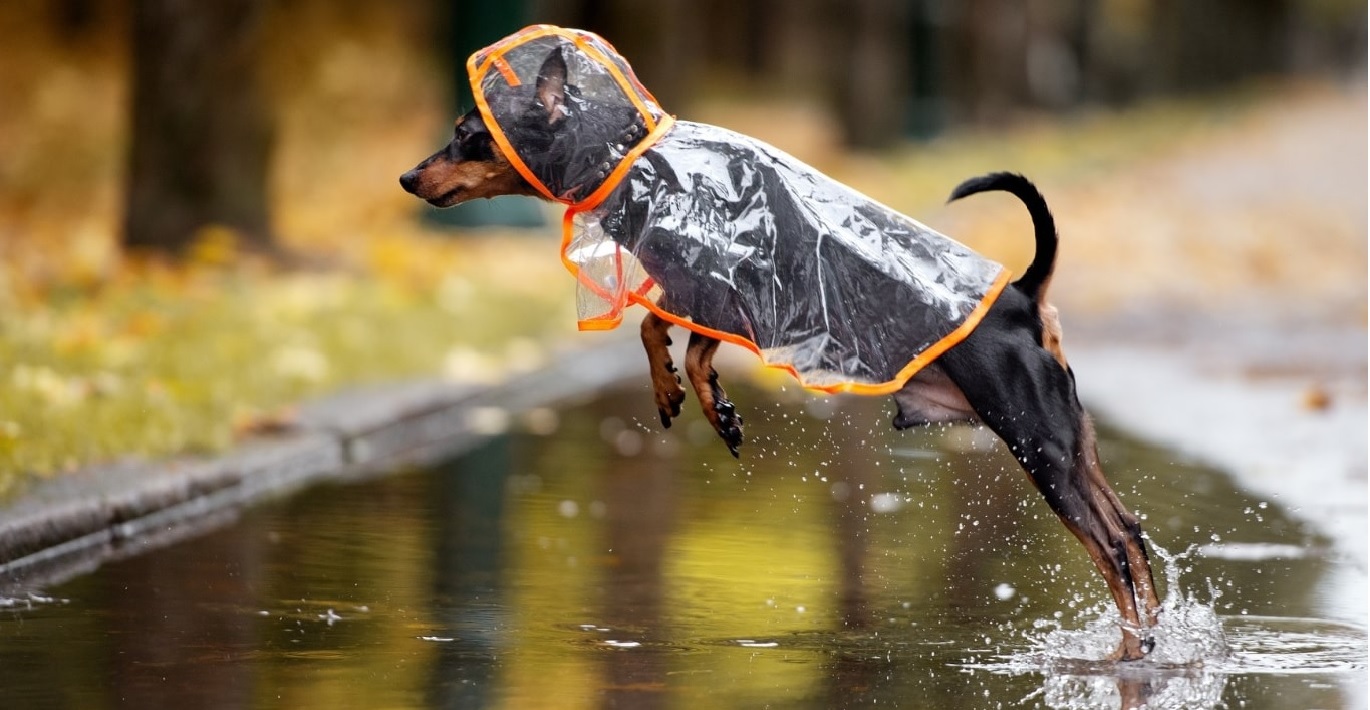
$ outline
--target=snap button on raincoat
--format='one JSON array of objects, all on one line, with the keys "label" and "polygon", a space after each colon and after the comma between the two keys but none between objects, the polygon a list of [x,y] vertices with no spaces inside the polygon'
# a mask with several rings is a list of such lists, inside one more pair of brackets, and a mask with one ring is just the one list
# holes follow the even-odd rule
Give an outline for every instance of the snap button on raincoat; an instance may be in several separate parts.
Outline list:
[{"label": "snap button on raincoat", "polygon": [[[806,387],[827,392],[890,393],[973,330],[1008,281],[1008,271],[961,244],[861,194],[764,142],[714,126],[673,120],[638,81],[627,62],[604,39],[584,31],[542,25],[530,27],[474,54],[467,63],[477,104],[496,141],[519,172],[545,196],[568,205],[563,226],[562,259],[577,281],[581,329],[610,329],[620,324],[623,308],[638,302],[675,324],[756,351],[766,364],[790,371]],[[529,110],[542,66],[557,51],[566,65],[564,104],[541,110]]]}]

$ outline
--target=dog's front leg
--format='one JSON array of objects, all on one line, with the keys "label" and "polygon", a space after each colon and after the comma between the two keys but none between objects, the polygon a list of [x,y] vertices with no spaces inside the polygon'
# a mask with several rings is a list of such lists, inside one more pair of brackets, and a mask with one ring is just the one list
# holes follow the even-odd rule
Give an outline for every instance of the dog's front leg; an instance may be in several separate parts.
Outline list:
[{"label": "dog's front leg", "polygon": [[673,362],[668,348],[672,342],[668,334],[671,324],[650,311],[641,323],[641,338],[648,358],[650,375],[653,387],[655,399],[663,427],[670,428],[673,418],[679,415],[685,392],[681,385],[681,379]]},{"label": "dog's front leg", "polygon": [[718,376],[711,363],[719,344],[718,340],[692,332],[687,350],[686,361],[687,374],[700,402],[705,416],[727,445],[734,457],[738,456],[738,448],[742,441],[742,419],[718,382]]}]

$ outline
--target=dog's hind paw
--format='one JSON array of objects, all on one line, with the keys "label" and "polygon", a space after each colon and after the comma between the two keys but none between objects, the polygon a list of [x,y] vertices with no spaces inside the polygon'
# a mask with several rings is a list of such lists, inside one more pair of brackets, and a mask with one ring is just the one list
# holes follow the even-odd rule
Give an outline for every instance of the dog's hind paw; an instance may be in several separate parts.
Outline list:
[{"label": "dog's hind paw", "polygon": [[1150,635],[1139,637],[1135,633],[1125,630],[1124,635],[1118,646],[1108,658],[1112,661],[1128,662],[1140,660],[1152,652],[1156,643],[1154,637]]}]

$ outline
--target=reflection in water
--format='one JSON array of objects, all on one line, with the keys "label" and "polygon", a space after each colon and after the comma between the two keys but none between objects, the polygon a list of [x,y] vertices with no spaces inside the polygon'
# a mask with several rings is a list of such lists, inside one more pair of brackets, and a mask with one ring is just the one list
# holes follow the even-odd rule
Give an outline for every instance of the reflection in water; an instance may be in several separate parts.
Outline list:
[{"label": "reflection in water", "polygon": [[1156,674],[1136,676],[1124,670],[1113,674],[1101,675],[1047,675],[1040,693],[1041,701],[1052,710],[1093,710],[1099,708],[1218,708],[1223,706],[1222,697],[1225,679],[1217,674],[1196,671],[1191,674]]},{"label": "reflection in water", "polygon": [[69,602],[0,610],[0,707],[542,707],[575,708],[757,707],[1118,708],[1139,705],[1194,708],[1344,707],[1365,694],[1363,630],[1290,617],[1313,616],[1326,569],[1318,542],[1278,510],[1235,490],[1224,477],[1106,432],[1101,445],[1122,494],[1152,515],[1148,526],[1161,545],[1181,549],[1200,541],[1296,548],[1315,552],[1260,560],[1196,557],[1185,561],[1184,583],[1216,599],[1234,648],[1230,662],[1187,668],[1050,664],[1006,669],[994,664],[1030,651],[1036,621],[1077,629],[1106,595],[1087,559],[1022,480],[1011,457],[970,428],[898,434],[886,431],[881,404],[864,399],[764,401],[767,395],[734,388],[749,405],[749,447],[739,462],[689,416],[666,433],[616,417],[647,409],[651,398],[639,389],[569,409],[529,431],[501,438],[442,468],[350,486],[323,487],[249,513],[232,528],[106,567],[48,592]]},{"label": "reflection in water", "polygon": [[[666,693],[670,659],[664,650],[672,639],[664,612],[665,584],[663,564],[679,506],[679,490],[675,484],[677,459],[653,449],[635,457],[608,455],[599,488],[604,511],[603,529],[605,556],[601,571],[603,593],[599,599],[600,615],[606,626],[629,638],[609,640],[626,642],[623,651],[602,654],[601,708],[664,708],[671,702]],[[621,433],[614,433],[615,442],[622,442]]]},{"label": "reflection in water", "polygon": [[[843,454],[834,458],[829,470],[830,488],[829,504],[833,507],[833,544],[837,547],[838,575],[837,607],[839,624],[845,632],[865,632],[877,624],[870,597],[875,575],[874,565],[870,559],[870,517],[872,513],[867,492],[879,488],[879,469],[871,465],[869,448],[850,428],[838,427],[832,430],[836,449]],[[875,664],[849,654],[840,654],[828,664],[824,706],[833,708],[862,703],[881,679]]]},{"label": "reflection in water", "polygon": [[261,576],[260,545],[215,534],[194,544],[174,546],[158,554],[136,557],[112,568],[102,579],[109,616],[107,661],[110,698],[115,706],[127,708],[248,708],[255,689],[253,665],[239,662],[252,652],[257,639],[253,624],[246,623],[234,612],[251,606],[255,600],[254,589]]},{"label": "reflection in water", "polygon": [[489,706],[492,697],[497,658],[502,655],[508,620],[502,597],[503,542],[502,525],[507,479],[511,466],[508,438],[495,438],[457,461],[437,469],[431,477],[432,497],[434,594],[432,614],[435,624],[450,635],[433,637],[436,648],[429,685],[429,707],[458,709]]}]

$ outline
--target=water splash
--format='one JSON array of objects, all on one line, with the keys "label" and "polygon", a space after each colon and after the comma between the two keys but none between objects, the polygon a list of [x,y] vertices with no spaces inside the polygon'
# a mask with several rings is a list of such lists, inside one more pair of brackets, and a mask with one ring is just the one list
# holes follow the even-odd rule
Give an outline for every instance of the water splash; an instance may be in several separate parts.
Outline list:
[{"label": "water splash", "polygon": [[1367,666],[1364,628],[1325,620],[1244,616],[1221,618],[1213,606],[1223,594],[1210,580],[1207,584],[1208,602],[1185,590],[1180,580],[1188,559],[1202,553],[1197,545],[1175,555],[1151,543],[1156,554],[1163,561],[1167,592],[1155,627],[1148,631],[1155,642],[1154,650],[1141,661],[1118,663],[1107,659],[1120,643],[1125,624],[1113,606],[1105,602],[1081,612],[1082,628],[1066,629],[1058,619],[1037,620],[1031,629],[1019,633],[1026,647],[988,661],[964,664],[964,668],[1008,675],[1043,674],[1042,686],[1023,699],[1057,710],[1083,710],[1087,708],[1221,708],[1228,677],[1241,674],[1362,674]]},{"label": "water splash", "polygon": [[[1085,623],[1081,629],[1067,629],[1057,620],[1039,620],[1023,636],[1028,648],[1001,657],[998,661],[972,667],[998,674],[1044,673],[1042,686],[1022,700],[1025,705],[1034,702],[1056,710],[1082,710],[1098,708],[1220,708],[1228,676],[1209,667],[1230,658],[1231,652],[1222,624],[1213,606],[1184,593],[1180,580],[1183,562],[1195,552],[1195,547],[1174,555],[1152,543],[1157,556],[1163,560],[1167,591],[1156,626],[1148,631],[1156,644],[1145,660],[1121,664],[1107,660],[1120,643],[1125,623],[1112,605],[1104,603],[1084,611]],[[1216,601],[1222,594],[1209,583],[1210,600]]]},{"label": "water splash", "polygon": [[[1222,662],[1230,657],[1231,651],[1220,619],[1212,604],[1222,593],[1210,584],[1208,591],[1211,602],[1200,602],[1193,593],[1185,593],[1181,584],[1182,565],[1197,549],[1192,547],[1182,553],[1172,554],[1152,543],[1155,553],[1163,562],[1167,589],[1156,626],[1147,631],[1156,644],[1143,663],[1153,668],[1184,669]],[[1128,627],[1111,604],[1105,602],[1083,612],[1086,618],[1084,627],[1076,629],[1064,628],[1058,620],[1039,620],[1024,636],[1029,645],[1029,649],[1005,657],[1007,668],[1022,670],[1048,670],[1059,667],[1077,668],[1083,664],[1106,662],[1122,640],[1123,629]]]}]

